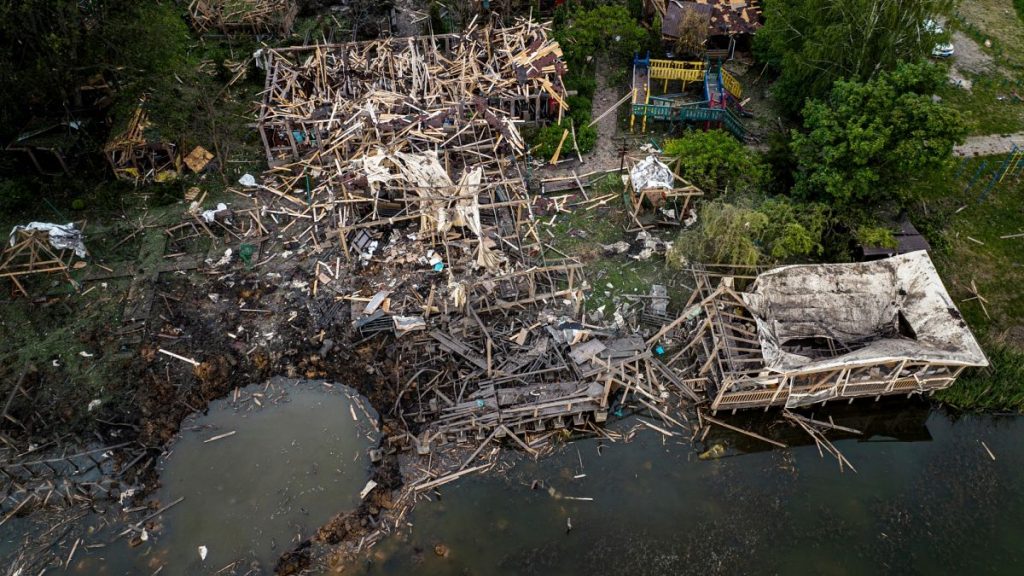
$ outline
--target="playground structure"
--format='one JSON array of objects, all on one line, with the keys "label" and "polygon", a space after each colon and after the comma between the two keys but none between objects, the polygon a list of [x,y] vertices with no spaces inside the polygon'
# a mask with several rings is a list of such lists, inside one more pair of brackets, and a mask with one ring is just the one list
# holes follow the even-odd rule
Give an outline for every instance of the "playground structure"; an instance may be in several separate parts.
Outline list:
[{"label": "playground structure", "polygon": [[[1007,178],[1018,176],[1024,169],[1024,149],[1015,144],[1003,159],[993,166],[988,159],[983,160],[974,171],[968,182],[964,191],[966,193],[979,184],[984,186],[978,197],[978,202],[983,202],[997,185],[1002,184]],[[967,167],[968,158],[964,158],[956,172],[955,177],[961,176]]]},{"label": "playground structure", "polygon": [[[708,61],[679,61],[652,59],[648,55],[644,58],[634,56],[630,129],[634,130],[637,118],[640,118],[641,131],[646,131],[647,120],[703,125],[705,129],[723,128],[741,141],[746,140],[746,131],[736,112],[744,113],[741,104],[742,89],[738,80],[719,64]],[[704,100],[695,102],[684,100],[687,84],[702,82]],[[662,95],[651,95],[651,81],[662,81]],[[681,82],[680,92],[676,93],[667,93],[671,81]]]}]

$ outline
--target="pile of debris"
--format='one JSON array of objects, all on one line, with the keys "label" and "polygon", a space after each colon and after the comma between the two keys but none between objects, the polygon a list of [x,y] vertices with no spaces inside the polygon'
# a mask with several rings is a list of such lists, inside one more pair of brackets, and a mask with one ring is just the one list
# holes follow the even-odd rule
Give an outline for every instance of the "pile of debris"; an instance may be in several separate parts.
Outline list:
[{"label": "pile of debris", "polygon": [[145,106],[146,100],[142,99],[129,119],[123,130],[115,132],[104,147],[104,153],[117,179],[130,181],[137,184],[146,181],[164,182],[175,179],[179,175],[181,168],[181,158],[174,143],[168,142],[159,137],[150,120]]},{"label": "pile of debris", "polygon": [[331,167],[338,160],[364,154],[376,147],[398,150],[389,144],[404,144],[416,151],[428,148],[471,157],[475,161],[491,157],[504,143],[519,151],[524,145],[515,122],[540,120],[546,116],[561,115],[566,108],[566,93],[561,78],[566,70],[558,44],[550,39],[548,27],[524,20],[509,28],[471,24],[463,34],[396,38],[322,46],[293,47],[267,52],[267,80],[258,124],[271,167],[303,159]]},{"label": "pile of debris", "polygon": [[269,53],[267,90],[258,122],[273,169],[262,183],[244,179],[260,209],[249,212],[263,238],[283,241],[289,257],[298,252],[315,258],[309,283],[310,309],[319,326],[350,320],[355,346],[390,347],[397,361],[379,369],[380,385],[394,390],[394,406],[382,413],[405,424],[387,439],[392,445],[424,453],[441,444],[517,435],[604,420],[616,394],[625,392],[659,404],[669,397],[673,380],[640,337],[584,324],[581,303],[587,285],[579,262],[559,257],[538,235],[523,175],[524,144],[516,124],[566,109],[561,52],[546,26],[522,19],[510,28],[470,25],[464,34],[400,39],[279,50]]}]

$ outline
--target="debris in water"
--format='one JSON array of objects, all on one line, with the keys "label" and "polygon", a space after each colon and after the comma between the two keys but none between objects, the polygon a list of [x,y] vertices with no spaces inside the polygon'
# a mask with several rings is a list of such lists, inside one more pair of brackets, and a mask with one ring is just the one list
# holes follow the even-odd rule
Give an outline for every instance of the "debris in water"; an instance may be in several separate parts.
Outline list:
[{"label": "debris in water", "polygon": [[721,443],[716,443],[707,450],[699,455],[700,460],[716,459],[722,457],[725,453],[725,448]]},{"label": "debris in water", "polygon": [[991,459],[995,462],[996,458],[992,452],[984,441],[980,441],[981,444]]},{"label": "debris in water", "polygon": [[205,546],[202,545],[198,546],[198,552],[200,557],[203,562],[206,558],[208,553],[208,548]]},{"label": "debris in water", "polygon": [[237,431],[229,431],[231,432],[224,433],[210,438],[204,441],[204,443],[209,443],[221,439],[235,435]]},{"label": "debris in water", "polygon": [[375,481],[371,479],[367,483],[360,493],[360,499],[365,499],[368,494],[378,485]]},{"label": "debris in water", "polygon": [[434,547],[434,551],[437,556],[443,558],[447,558],[450,553],[450,549],[443,544],[438,544]]}]

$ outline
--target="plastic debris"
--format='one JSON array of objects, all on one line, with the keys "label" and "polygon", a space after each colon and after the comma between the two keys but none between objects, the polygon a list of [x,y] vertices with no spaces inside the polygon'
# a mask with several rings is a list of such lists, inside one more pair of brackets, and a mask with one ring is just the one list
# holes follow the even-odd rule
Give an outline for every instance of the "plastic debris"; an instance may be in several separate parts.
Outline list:
[{"label": "plastic debris", "polygon": [[210,210],[206,210],[202,212],[201,216],[204,221],[208,223],[212,223],[216,219],[216,215],[221,212],[227,211],[228,209],[227,205],[223,203],[218,203],[215,209]]},{"label": "plastic debris", "polygon": [[32,222],[24,226],[15,226],[10,233],[10,245],[14,246],[16,242],[16,233],[20,230],[47,232],[50,245],[59,250],[72,249],[79,258],[84,258],[89,254],[84,244],[82,232],[76,228],[74,222],[63,225],[40,222]]}]

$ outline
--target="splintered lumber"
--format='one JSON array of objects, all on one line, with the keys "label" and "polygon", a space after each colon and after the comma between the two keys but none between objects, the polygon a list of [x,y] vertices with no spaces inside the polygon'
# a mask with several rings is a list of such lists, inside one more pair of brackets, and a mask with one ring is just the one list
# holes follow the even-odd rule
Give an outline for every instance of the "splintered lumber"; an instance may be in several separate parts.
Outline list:
[{"label": "splintered lumber", "polygon": [[628,93],[618,101],[603,112],[597,117],[592,120],[586,127],[592,127],[609,114],[631,98],[633,93],[627,92]]},{"label": "splintered lumber", "polygon": [[569,134],[569,130],[564,130],[559,143],[550,161],[550,165],[557,165],[562,148],[564,143],[566,139]]},{"label": "splintered lumber", "polygon": [[784,410],[783,413],[784,417],[795,420],[797,420],[820,427],[846,432],[858,435],[863,435],[862,431],[852,428],[841,426],[831,422],[826,422],[813,419],[794,413],[788,410]]},{"label": "splintered lumber", "polygon": [[644,420],[639,418],[636,419],[642,424],[662,434],[667,437],[673,437],[674,435],[673,433]]},{"label": "splintered lumber", "polygon": [[168,356],[185,362],[190,364],[194,366],[199,366],[200,362],[190,358],[169,351],[159,347],[158,352]]},{"label": "splintered lumber", "polygon": [[732,425],[704,414],[703,416],[703,420],[719,426],[745,435],[781,448],[788,448],[786,444],[777,441],[738,427]]},{"label": "splintered lumber", "polygon": [[478,367],[484,370],[488,370],[488,365],[486,359],[482,358],[478,355],[473,353],[472,349],[462,343],[455,340],[451,337],[439,331],[435,330],[428,334],[440,343],[446,350],[459,355],[468,360]]},{"label": "splintered lumber", "polygon": [[856,469],[851,464],[832,442],[827,439],[822,432],[814,427],[814,425],[808,423],[809,419],[802,419],[787,411],[783,413],[785,417],[796,424],[815,440],[820,452],[823,449],[831,454],[838,461],[841,471],[845,465],[856,473]]},{"label": "splintered lumber", "polygon": [[422,492],[446,484],[471,473],[486,469],[494,465],[491,463],[486,463],[480,465],[458,471],[428,482],[415,485],[415,490]]}]

